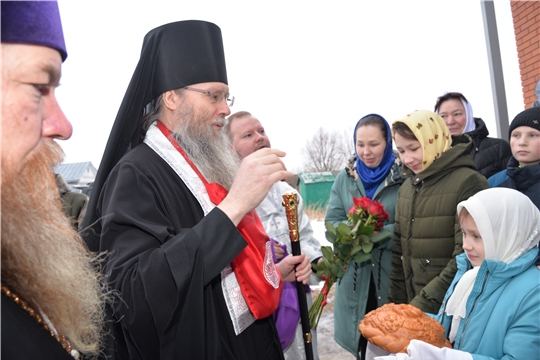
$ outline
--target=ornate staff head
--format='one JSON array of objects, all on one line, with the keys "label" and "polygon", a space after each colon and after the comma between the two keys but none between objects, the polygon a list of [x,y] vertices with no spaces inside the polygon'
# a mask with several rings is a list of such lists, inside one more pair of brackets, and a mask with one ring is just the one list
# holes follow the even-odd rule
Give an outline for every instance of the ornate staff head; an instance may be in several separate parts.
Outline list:
[{"label": "ornate staff head", "polygon": [[282,204],[285,208],[288,223],[291,242],[299,242],[298,211],[298,197],[296,193],[292,191],[288,191],[282,195],[283,199]]}]

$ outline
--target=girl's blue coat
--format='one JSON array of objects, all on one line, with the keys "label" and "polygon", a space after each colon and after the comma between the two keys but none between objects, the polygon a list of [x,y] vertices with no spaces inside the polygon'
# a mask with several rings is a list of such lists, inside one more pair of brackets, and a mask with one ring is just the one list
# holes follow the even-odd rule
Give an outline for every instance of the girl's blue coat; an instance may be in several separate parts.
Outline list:
[{"label": "girl's blue coat", "polygon": [[[466,306],[466,317],[460,321],[459,327],[453,348],[471,353],[474,360],[499,359],[540,359],[540,271],[534,264],[539,249],[535,247],[516,260],[508,264],[497,261],[485,260],[481,266]],[[457,283],[462,276],[471,266],[465,254],[457,256],[458,271],[446,295],[436,319],[445,326],[447,338],[449,333],[452,317],[446,315],[444,308]]]}]

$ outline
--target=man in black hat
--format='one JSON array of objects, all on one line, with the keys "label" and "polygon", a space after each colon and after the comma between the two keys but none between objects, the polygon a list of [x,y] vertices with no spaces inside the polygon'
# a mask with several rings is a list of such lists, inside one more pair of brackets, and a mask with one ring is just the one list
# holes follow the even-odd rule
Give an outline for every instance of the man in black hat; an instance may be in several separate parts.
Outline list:
[{"label": "man in black hat", "polygon": [[307,281],[311,271],[306,255],[286,257],[277,267],[272,261],[270,242],[254,209],[260,203],[274,183],[291,175],[280,160],[284,153],[275,149],[264,149],[241,161],[229,150],[233,148],[227,134],[222,130],[234,99],[229,94],[221,32],[215,24],[202,21],[182,21],[164,25],[149,32],[144,39],[141,57],[116,118],[96,179],[83,227],[87,224],[86,240],[91,250],[109,252],[105,275],[110,286],[119,292],[120,298],[114,305],[114,316],[118,321],[114,330],[120,343],[124,342],[130,359],[280,359],[284,357],[271,315],[278,306],[283,281]]},{"label": "man in black hat", "polygon": [[63,159],[63,152],[55,140],[65,140],[71,136],[72,127],[60,108],[54,94],[60,79],[62,63],[67,57],[58,6],[55,1],[1,1],[2,80],[1,237],[2,253],[1,272],[2,278],[1,293],[1,358],[6,359],[73,359],[81,354],[87,358],[94,358],[99,354],[103,324],[103,296],[93,253],[89,252],[63,212],[53,169]]}]

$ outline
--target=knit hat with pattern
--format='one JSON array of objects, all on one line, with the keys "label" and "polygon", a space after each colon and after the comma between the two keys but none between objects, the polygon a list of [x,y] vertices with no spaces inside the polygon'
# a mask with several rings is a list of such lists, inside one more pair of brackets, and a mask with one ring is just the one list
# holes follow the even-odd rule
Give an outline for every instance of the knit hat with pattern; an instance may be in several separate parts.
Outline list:
[{"label": "knit hat with pattern", "polygon": [[523,111],[516,116],[511,123],[509,129],[509,137],[511,137],[512,131],[516,128],[522,126],[527,126],[536,129],[540,131],[540,107],[533,107]]}]

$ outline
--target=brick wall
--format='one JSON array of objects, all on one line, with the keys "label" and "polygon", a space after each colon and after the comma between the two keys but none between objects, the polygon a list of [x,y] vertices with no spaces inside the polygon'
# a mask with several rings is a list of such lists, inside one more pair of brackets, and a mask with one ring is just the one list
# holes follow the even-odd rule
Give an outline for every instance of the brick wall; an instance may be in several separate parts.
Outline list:
[{"label": "brick wall", "polygon": [[511,0],[511,7],[513,19],[516,42],[520,67],[520,71],[523,95],[525,109],[530,108],[532,103],[536,100],[535,87],[540,77],[540,0],[517,1]]}]

